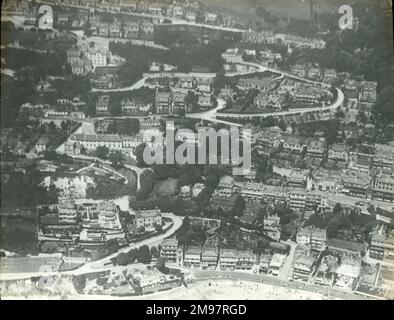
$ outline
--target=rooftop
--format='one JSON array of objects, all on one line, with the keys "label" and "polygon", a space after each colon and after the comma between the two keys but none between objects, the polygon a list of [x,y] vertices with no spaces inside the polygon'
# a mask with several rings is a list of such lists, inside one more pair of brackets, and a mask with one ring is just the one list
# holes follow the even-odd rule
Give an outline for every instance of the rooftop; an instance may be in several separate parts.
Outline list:
[{"label": "rooftop", "polygon": [[329,239],[327,242],[327,246],[330,248],[342,250],[347,250],[357,252],[361,252],[365,251],[365,244],[360,243],[351,241],[344,240],[336,238],[332,238],[334,239]]},{"label": "rooftop", "polygon": [[311,268],[315,262],[315,258],[313,256],[302,254],[300,254],[296,256],[294,260],[294,264],[302,265],[308,267],[306,268]]},{"label": "rooftop", "polygon": [[70,139],[80,141],[87,141],[106,142],[121,142],[122,140],[120,136],[119,135],[105,134],[73,134],[70,138]]},{"label": "rooftop", "polygon": [[186,250],[185,254],[200,254],[201,252],[201,247],[199,246],[189,246]]},{"label": "rooftop", "polygon": [[220,255],[221,258],[235,258],[236,256],[236,250],[234,249],[222,249]]},{"label": "rooftop", "polygon": [[255,258],[252,252],[251,251],[243,250],[242,251],[238,251],[236,257],[239,259],[253,259]]},{"label": "rooftop", "polygon": [[178,246],[178,242],[177,239],[173,238],[166,238],[168,239],[164,239],[161,244],[162,244],[162,247],[167,246],[176,246],[176,247]]},{"label": "rooftop", "polygon": [[340,144],[337,143],[333,144],[330,148],[330,150],[332,150],[336,152],[344,152],[348,151],[349,147],[344,144]]},{"label": "rooftop", "polygon": [[154,210],[144,210],[136,211],[135,217],[138,218],[149,218],[156,217],[161,215],[161,211],[158,209]]}]

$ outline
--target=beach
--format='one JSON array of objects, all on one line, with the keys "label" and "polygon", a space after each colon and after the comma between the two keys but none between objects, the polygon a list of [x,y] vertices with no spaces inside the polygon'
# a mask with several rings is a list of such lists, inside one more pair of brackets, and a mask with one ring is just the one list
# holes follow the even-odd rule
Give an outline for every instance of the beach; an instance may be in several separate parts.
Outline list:
[{"label": "beach", "polygon": [[267,284],[248,281],[218,280],[204,280],[190,283],[186,289],[184,286],[167,291],[160,292],[144,296],[136,297],[132,299],[177,300],[231,300],[235,299],[240,300],[320,300],[327,299],[323,294],[300,290]]}]

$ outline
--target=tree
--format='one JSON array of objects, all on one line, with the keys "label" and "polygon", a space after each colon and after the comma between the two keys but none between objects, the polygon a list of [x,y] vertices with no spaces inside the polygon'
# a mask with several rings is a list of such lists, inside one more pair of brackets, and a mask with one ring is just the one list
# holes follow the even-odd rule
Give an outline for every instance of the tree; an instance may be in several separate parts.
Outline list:
[{"label": "tree", "polygon": [[281,119],[278,124],[278,126],[282,131],[286,131],[287,130],[287,126],[286,122],[282,119]]},{"label": "tree", "polygon": [[335,215],[342,213],[342,208],[340,203],[336,203],[333,209],[334,214],[337,214]]},{"label": "tree", "polygon": [[283,226],[289,224],[291,222],[291,218],[288,214],[284,214],[280,216],[280,225]]},{"label": "tree", "polygon": [[338,216],[335,216],[331,219],[330,220],[327,225],[327,234],[328,238],[335,238],[338,232],[343,226],[342,216],[340,215],[336,215]]},{"label": "tree", "polygon": [[288,92],[290,91],[286,91],[284,95],[284,99],[285,105],[287,105],[292,101],[292,97],[290,93]]},{"label": "tree", "polygon": [[345,118],[345,114],[343,110],[339,110],[335,113],[335,117],[339,119],[343,119]]},{"label": "tree", "polygon": [[154,174],[154,178],[158,180],[164,180],[168,179],[170,171],[170,169],[168,165],[164,164],[156,165],[156,164],[151,166]]},{"label": "tree", "polygon": [[127,254],[122,252],[118,254],[116,258],[116,264],[119,265],[124,266],[128,264],[129,262],[129,258]]},{"label": "tree", "polygon": [[316,213],[312,215],[306,221],[304,225],[307,226],[312,225],[316,227],[317,228],[326,228],[327,222],[323,217],[321,214],[316,214]]},{"label": "tree", "polygon": [[374,114],[378,115],[382,122],[387,123],[393,122],[394,120],[394,115],[392,103],[394,100],[394,86],[390,85],[382,89],[377,96],[376,102],[373,110]]},{"label": "tree", "polygon": [[131,118],[127,118],[125,121],[124,128],[124,134],[129,135],[134,135],[139,133],[140,129],[140,123],[138,119]]},{"label": "tree", "polygon": [[157,270],[158,270],[163,273],[166,274],[168,274],[170,270],[165,264],[166,260],[165,258],[161,257],[157,259],[156,266]]},{"label": "tree", "polygon": [[153,172],[150,170],[145,170],[141,175],[140,177],[141,187],[138,191],[137,196],[137,200],[146,200],[149,195],[153,189],[155,182],[154,175],[153,177]]},{"label": "tree", "polygon": [[195,200],[196,204],[202,207],[209,204],[212,194],[214,190],[214,189],[207,187],[206,187],[202,189],[202,190],[197,196]]},{"label": "tree", "polygon": [[96,149],[95,153],[96,157],[100,158],[101,159],[106,159],[108,155],[109,151],[109,149],[105,146],[98,146]]},{"label": "tree", "polygon": [[366,124],[368,119],[364,111],[360,110],[357,116],[356,115],[357,120],[361,122],[364,126]]},{"label": "tree", "polygon": [[118,150],[115,151],[110,153],[108,157],[108,158],[111,162],[112,166],[117,169],[123,167],[123,159],[124,161],[123,154]]},{"label": "tree", "polygon": [[68,126],[66,122],[64,121],[62,121],[61,124],[61,128],[63,131],[67,131]]},{"label": "tree", "polygon": [[139,248],[138,253],[137,260],[142,263],[146,264],[150,263],[150,262],[152,258],[149,248],[147,245],[144,245]]},{"label": "tree", "polygon": [[138,254],[138,250],[136,249],[131,249],[127,254],[129,263],[133,263],[137,258]]},{"label": "tree", "polygon": [[275,126],[275,119],[271,116],[267,116],[269,117],[262,118],[261,122],[261,126],[264,127],[271,127]]},{"label": "tree", "polygon": [[254,57],[253,55],[249,55],[245,53],[242,55],[242,57],[243,61],[248,62],[253,61]]},{"label": "tree", "polygon": [[245,201],[243,197],[242,196],[238,196],[235,202],[234,207],[234,214],[237,216],[243,215],[242,214],[245,208]]},{"label": "tree", "polygon": [[50,131],[47,131],[51,134],[56,134],[57,130],[55,123],[52,120],[48,125],[48,130]]},{"label": "tree", "polygon": [[96,281],[97,285],[102,286],[106,285],[108,282],[108,278],[104,277],[102,278],[98,278]]},{"label": "tree", "polygon": [[257,241],[257,243],[255,249],[253,250],[255,254],[260,255],[263,251],[265,249],[269,246],[270,241],[269,240],[265,238],[262,238]]},{"label": "tree", "polygon": [[290,225],[286,225],[281,228],[281,240],[287,241],[285,240],[287,240],[291,237],[293,233],[292,234],[292,229]]},{"label": "tree", "polygon": [[152,246],[150,252],[152,257],[157,258],[159,257],[159,252],[157,248],[158,247]]},{"label": "tree", "polygon": [[136,147],[135,152],[134,152],[138,166],[142,167],[146,165],[143,157],[143,153],[146,147],[146,143],[142,143]]},{"label": "tree", "polygon": [[120,116],[122,111],[119,97],[115,96],[111,96],[111,98],[109,104],[109,111],[111,116]]},{"label": "tree", "polygon": [[72,281],[75,288],[77,292],[82,293],[84,288],[85,288],[86,284],[86,275],[84,274],[80,274],[82,275],[73,276]]}]

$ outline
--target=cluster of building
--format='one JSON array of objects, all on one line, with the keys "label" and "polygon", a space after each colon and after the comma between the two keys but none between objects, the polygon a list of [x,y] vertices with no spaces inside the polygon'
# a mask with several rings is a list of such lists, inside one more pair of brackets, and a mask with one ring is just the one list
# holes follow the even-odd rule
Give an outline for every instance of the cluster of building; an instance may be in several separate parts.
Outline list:
[{"label": "cluster of building", "polygon": [[[214,101],[212,95],[212,79],[201,77],[180,77],[176,83],[171,84],[171,89],[159,89],[160,83],[158,86],[154,85],[155,91],[150,100],[127,97],[122,98],[120,102],[121,111],[123,115],[142,114],[148,114],[155,113],[160,115],[181,114],[191,112],[194,106],[197,105],[202,108],[209,108],[213,106]],[[110,113],[110,95],[98,95],[96,102],[96,116],[108,116]],[[164,77],[155,78],[155,81],[160,81]],[[194,93],[193,100],[191,94],[192,90]]]},{"label": "cluster of building", "polygon": [[377,95],[377,82],[371,81],[359,81],[349,78],[344,81],[343,87],[343,91],[345,95],[348,99],[353,99],[357,100],[361,102],[370,103],[375,103]]},{"label": "cluster of building", "polygon": [[[287,186],[275,186],[249,181],[244,182],[220,183],[219,184],[212,198],[211,205],[215,208],[229,211],[234,210],[238,196],[242,196],[248,203],[262,200],[274,203],[281,202],[286,203],[289,208],[298,211],[304,211],[320,209],[332,208],[334,204],[332,200],[333,195],[341,193],[366,199],[367,197],[375,199],[379,199],[387,201],[393,201],[393,178],[382,174],[377,176],[373,179],[368,176],[354,176],[352,171],[346,171],[332,175],[330,170],[317,170],[314,172],[303,172],[291,170],[287,177]],[[253,210],[247,210],[246,207],[245,214],[252,216],[251,222],[256,221],[256,214],[252,214]],[[384,182],[380,181],[384,178]]]},{"label": "cluster of building", "polygon": [[[168,3],[132,0],[121,0],[108,3],[106,2],[93,5],[90,0],[83,4],[86,7],[94,7],[99,10],[117,12],[123,12],[136,13],[157,19],[170,18],[181,19],[190,22],[198,22],[213,25],[232,26],[234,23],[233,18],[229,15],[213,13],[202,8],[198,2],[190,1],[186,2],[176,1]],[[69,0],[72,2],[79,2],[74,0]]]},{"label": "cluster of building", "polygon": [[172,91],[160,91],[157,88],[155,96],[155,105],[156,113],[161,115],[164,114],[168,115],[169,114],[183,114],[191,111],[190,108],[192,106],[187,103],[187,92],[171,90]]},{"label": "cluster of building", "polygon": [[70,135],[68,140],[65,144],[65,153],[70,154],[80,154],[86,152],[93,152],[99,147],[106,147],[110,152],[117,151],[121,151],[124,155],[129,156],[133,156],[135,151],[136,147],[142,143],[146,143],[148,145],[152,147],[155,145],[155,142],[143,135],[145,134],[140,133],[134,136],[122,136],[115,134],[77,134],[79,133]]},{"label": "cluster of building", "polygon": [[316,177],[316,180],[330,182],[331,186],[326,183],[321,184],[317,189],[322,190],[333,190],[332,182],[336,185],[335,190],[342,189],[342,192],[355,196],[379,198],[392,201],[393,197],[394,148],[390,145],[375,144],[369,154],[354,150],[345,144],[337,143],[327,146],[323,138],[308,138],[290,135],[277,131],[267,131],[265,130],[258,133],[254,138],[254,148],[260,153],[268,154],[272,151],[282,149],[286,152],[296,155],[304,154],[306,159],[318,159],[319,162],[324,161],[330,165],[334,165],[339,169],[343,169],[335,184],[328,174],[323,177]]},{"label": "cluster of building", "polygon": [[145,231],[154,229],[157,227],[162,226],[162,215],[160,210],[156,209],[154,210],[144,210],[136,211],[135,214],[135,227],[139,230],[143,229]]},{"label": "cluster of building", "polygon": [[93,124],[81,133],[77,133],[71,134],[67,141],[64,144],[64,153],[69,154],[77,154],[92,153],[99,147],[105,147],[110,151],[108,152],[121,151],[126,156],[134,157],[134,152],[137,146],[144,143],[153,148],[159,143],[158,139],[154,139],[153,137],[162,137],[163,133],[159,130],[160,126],[160,121],[156,118],[139,119],[140,127],[140,132],[132,136],[121,135],[117,134],[112,134],[96,133],[96,129]]},{"label": "cluster of building", "polygon": [[[213,25],[220,25],[225,27],[229,27],[233,26],[235,22],[231,15],[223,14],[219,14],[208,11],[197,2],[193,1],[184,2],[176,1],[168,3],[137,0],[119,0],[110,2],[106,1],[99,2],[95,0],[87,0],[83,2],[76,0],[68,0],[64,1],[52,0],[46,0],[42,3],[53,5],[57,5],[61,4],[62,6],[86,10],[90,12],[128,13],[141,15],[143,17],[160,20],[165,18],[170,19],[172,18],[182,20],[186,22],[195,22]],[[16,1],[10,0],[5,7],[5,11],[10,12],[25,13],[31,15],[32,25],[36,22],[35,15],[32,15],[27,1]],[[64,26],[68,26],[72,23],[73,27],[78,25],[74,23],[76,18],[72,16],[65,10],[58,19]],[[99,23],[94,30],[98,29],[102,27]],[[113,31],[117,30],[114,27]]]},{"label": "cluster of building", "polygon": [[316,228],[311,226],[309,227],[300,227],[297,232],[296,241],[298,245],[294,256],[292,278],[294,279],[306,281],[320,285],[327,285],[350,289],[355,289],[360,277],[362,270],[362,257],[366,251],[366,246],[359,243],[334,238],[327,240],[326,230]]},{"label": "cluster of building", "polygon": [[289,272],[285,270],[286,261],[289,257],[286,245],[278,243],[270,249],[271,253],[266,252],[255,254],[248,250],[243,250],[220,248],[216,246],[198,245],[180,246],[175,238],[166,239],[162,241],[160,254],[167,262],[191,268],[198,268],[212,270],[255,272],[269,274],[276,276],[284,272],[288,279],[308,282],[326,286],[332,286],[350,289],[354,289],[360,278],[362,270],[362,256],[365,252],[365,246],[342,240],[336,239],[327,240],[326,230],[313,227],[305,227],[298,230],[296,238],[297,245],[290,266]]},{"label": "cluster of building", "polygon": [[[255,254],[249,250],[242,250],[222,248],[220,249],[216,246],[196,246],[198,245],[182,246],[178,245],[178,240],[170,238],[172,239],[165,239],[161,244],[160,256],[165,258],[169,262],[176,263],[179,265],[191,268],[197,268],[213,270],[234,271],[258,271],[260,266],[259,265],[260,256]],[[277,253],[272,256],[270,255],[269,269],[272,274],[277,275],[280,268],[283,265],[286,255],[282,253]]]},{"label": "cluster of building", "polygon": [[122,114],[125,115],[130,115],[134,114],[139,113],[147,114],[152,111],[152,107],[153,107],[152,103],[147,102],[141,99],[135,98],[125,97],[127,98],[122,98],[121,102],[120,102]]},{"label": "cluster of building", "polygon": [[377,172],[381,172],[389,175],[393,173],[394,145],[385,145],[376,143],[370,146],[370,151],[360,150],[358,148],[350,150],[348,153],[349,167],[357,171],[362,172],[369,173],[370,171]]},{"label": "cluster of building", "polygon": [[326,85],[332,85],[335,81],[339,79],[339,76],[335,69],[322,69],[319,65],[307,64],[294,64],[291,69],[291,73],[298,77],[305,78],[311,80],[318,81],[322,81]]},{"label": "cluster of building", "polygon": [[85,75],[91,72],[94,68],[99,67],[106,66],[110,63],[111,55],[109,50],[101,47],[86,45],[74,46],[67,51],[67,61],[70,65],[73,74],[78,75]]},{"label": "cluster of building", "polygon": [[237,196],[242,196],[246,202],[260,201],[263,200],[275,203],[280,202],[287,203],[291,209],[303,211],[307,210],[311,210],[315,208],[324,208],[328,206],[326,197],[324,193],[318,190],[309,190],[299,187],[287,187],[266,185],[261,183],[248,181],[244,182],[233,182],[226,184],[219,183],[219,184],[212,199],[212,205],[217,208],[220,208],[224,210],[232,210],[235,205]]},{"label": "cluster of building", "polygon": [[[188,96],[189,92],[194,92],[196,99],[195,104],[202,108],[211,108],[213,104],[212,89],[213,78],[207,77],[201,77],[193,75],[187,76],[176,76],[171,72],[166,72],[161,77],[154,79],[158,84],[172,87],[171,92],[166,91],[162,92],[156,91],[156,112],[164,114],[173,113],[179,113],[182,109],[186,112],[192,109],[192,105],[188,104],[185,109],[182,105],[186,103],[183,101]],[[157,102],[161,102],[158,107]]]},{"label": "cluster of building", "polygon": [[383,225],[372,231],[371,238],[369,256],[372,258],[380,260],[391,259],[394,255],[394,231],[392,230],[388,233],[384,231]]},{"label": "cluster of building", "polygon": [[[240,78],[237,84],[238,88],[245,91],[252,90],[258,91],[258,94],[254,98],[252,104],[254,108],[258,108],[262,111],[265,110],[268,112],[275,111],[279,111],[286,107],[286,108],[293,107],[323,105],[332,98],[332,94],[328,90],[309,84],[299,82],[286,78],[281,81],[274,80],[274,77],[266,77],[262,78],[256,77],[250,78]],[[234,94],[226,95],[224,91],[223,94],[226,99],[232,98]]]},{"label": "cluster of building", "polygon": [[108,37],[113,38],[138,39],[145,40],[153,40],[154,32],[155,28],[153,23],[148,21],[131,22],[121,23],[122,22],[109,23],[101,22],[98,17],[96,18],[91,18],[89,31],[92,36]]},{"label": "cluster of building", "polygon": [[310,39],[292,35],[288,34],[275,34],[271,32],[264,31],[260,32],[251,31],[247,31],[242,34],[242,41],[247,43],[264,44],[279,44],[296,48],[322,49],[324,49],[326,45],[325,41],[320,39]]},{"label": "cluster of building", "polygon": [[290,102],[306,105],[304,104],[317,104],[321,102],[326,95],[330,99],[332,95],[328,90],[322,89],[324,88],[313,86],[315,85],[301,83],[287,78],[285,78],[282,82],[277,90],[278,94],[284,95],[288,94]]},{"label": "cluster of building", "polygon": [[51,241],[71,243],[77,243],[83,245],[100,245],[111,239],[122,240],[126,237],[120,221],[118,209],[114,203],[110,201],[96,201],[78,200],[76,201],[68,200],[55,205],[43,206],[36,207],[39,219],[39,228],[38,239],[41,241]]},{"label": "cluster of building", "polygon": [[82,199],[70,200],[60,201],[55,205],[38,206],[37,210],[39,222],[39,228],[38,239],[41,241],[48,241],[61,242],[86,246],[93,245],[100,245],[108,241],[113,239],[121,242],[125,241],[126,231],[133,233],[153,231],[162,226],[163,220],[161,210],[144,210],[136,211],[131,217],[130,223],[123,225],[120,219],[119,212],[119,208],[111,201],[95,201]]},{"label": "cluster of building", "polygon": [[249,90],[254,89],[259,91],[262,92],[270,91],[271,90],[275,87],[276,83],[270,77],[266,78],[260,78],[254,77],[252,78],[240,78],[238,82],[237,87],[241,89],[242,90]]}]

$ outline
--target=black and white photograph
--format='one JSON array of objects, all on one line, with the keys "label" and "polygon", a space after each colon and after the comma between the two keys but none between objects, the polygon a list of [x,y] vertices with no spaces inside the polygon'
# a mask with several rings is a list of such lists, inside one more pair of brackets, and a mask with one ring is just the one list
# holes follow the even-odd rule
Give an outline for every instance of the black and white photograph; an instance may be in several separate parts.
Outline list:
[{"label": "black and white photograph", "polygon": [[252,300],[394,300],[394,65],[392,0],[2,0],[1,5],[1,119],[0,300],[126,300],[149,319],[194,319],[193,315],[217,316],[231,315],[231,319],[246,319]]}]

